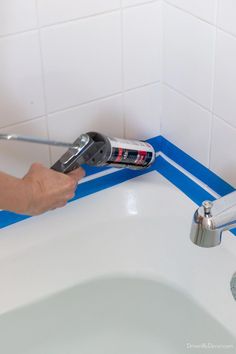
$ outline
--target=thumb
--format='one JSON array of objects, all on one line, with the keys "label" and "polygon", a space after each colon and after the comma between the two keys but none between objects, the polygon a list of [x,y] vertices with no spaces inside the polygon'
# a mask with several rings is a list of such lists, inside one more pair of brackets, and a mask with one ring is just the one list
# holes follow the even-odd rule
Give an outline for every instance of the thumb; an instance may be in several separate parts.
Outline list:
[{"label": "thumb", "polygon": [[78,168],[68,173],[68,176],[72,177],[75,181],[76,183],[80,180],[85,176],[85,172],[83,168],[79,167],[81,168]]}]

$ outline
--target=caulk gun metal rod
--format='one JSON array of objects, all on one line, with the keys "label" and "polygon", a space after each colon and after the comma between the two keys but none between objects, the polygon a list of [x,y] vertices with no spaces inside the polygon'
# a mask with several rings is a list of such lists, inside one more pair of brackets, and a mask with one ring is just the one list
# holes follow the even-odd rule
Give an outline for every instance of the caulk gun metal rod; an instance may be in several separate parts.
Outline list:
[{"label": "caulk gun metal rod", "polygon": [[70,143],[63,142],[57,141],[53,141],[40,138],[38,138],[27,136],[21,136],[14,134],[0,134],[0,140],[6,140],[10,141],[11,140],[25,142],[40,144],[54,146],[70,148],[68,147],[75,147]]}]

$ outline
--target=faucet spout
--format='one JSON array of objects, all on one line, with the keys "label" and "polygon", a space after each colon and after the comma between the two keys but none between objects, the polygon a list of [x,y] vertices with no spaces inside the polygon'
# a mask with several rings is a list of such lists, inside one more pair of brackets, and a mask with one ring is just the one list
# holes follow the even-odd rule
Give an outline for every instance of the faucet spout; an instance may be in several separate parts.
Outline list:
[{"label": "faucet spout", "polygon": [[214,247],[220,244],[222,239],[222,235],[223,231],[229,230],[236,227],[236,191],[214,201],[207,201],[203,202],[202,206],[197,209],[194,214],[191,229],[190,238],[194,244],[198,245],[198,246],[207,248],[210,247]]}]

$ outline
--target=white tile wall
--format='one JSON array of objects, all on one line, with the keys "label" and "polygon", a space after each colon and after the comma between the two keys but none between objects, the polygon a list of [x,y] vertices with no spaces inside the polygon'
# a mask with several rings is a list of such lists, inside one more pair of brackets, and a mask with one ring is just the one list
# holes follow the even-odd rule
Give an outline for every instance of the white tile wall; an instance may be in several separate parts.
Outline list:
[{"label": "white tile wall", "polygon": [[163,70],[164,80],[170,87],[166,88],[164,84],[163,95],[162,134],[171,140],[188,153],[210,168],[236,187],[236,156],[235,152],[236,130],[236,110],[235,106],[236,78],[236,2],[232,0],[165,0],[164,5],[164,29]]},{"label": "white tile wall", "polygon": [[125,93],[125,121],[126,137],[128,138],[139,139],[144,140],[149,138],[160,134],[161,107],[161,83],[156,84],[147,86],[129,91]]},{"label": "white tile wall", "polygon": [[232,36],[219,30],[217,34],[216,60],[215,81],[214,106],[214,113],[224,119],[229,123],[236,127],[236,106],[235,102],[236,82],[236,39]]},{"label": "white tile wall", "polygon": [[161,48],[162,44],[161,29],[161,4],[160,1],[157,2],[148,3],[142,6],[133,7],[125,9],[123,17],[124,27],[124,64],[125,86],[126,90],[132,88],[152,82],[160,80],[161,76]]},{"label": "white tile wall", "polygon": [[[236,159],[234,152],[236,137],[236,110],[234,102],[236,87],[236,6],[233,0],[80,0],[63,0],[59,3],[55,0],[25,0],[24,4],[17,0],[5,0],[0,3],[0,129],[6,131],[61,139],[72,140],[85,130],[96,130],[113,135],[144,139],[160,134],[160,119],[162,119],[162,134],[204,164],[232,183],[236,185],[234,166]],[[1,169],[21,176],[35,159],[49,165],[49,148],[39,146],[32,148],[26,145],[1,143]],[[59,156],[60,151],[52,150],[53,161]],[[160,94],[163,80],[163,95]],[[163,110],[159,112],[163,101]]]},{"label": "white tile wall", "polygon": [[214,49],[215,31],[213,27],[209,24],[204,22],[197,18],[172,6],[166,5],[164,12],[164,62],[164,81],[170,85],[196,101],[203,106],[209,109],[211,105],[212,90],[213,74],[212,70]]},{"label": "white tile wall", "polygon": [[29,30],[37,27],[36,2],[31,0],[0,0],[0,36],[6,35],[12,33]]},{"label": "white tile wall", "polygon": [[[89,130],[97,130],[109,135],[123,136],[126,130],[130,134],[150,137],[160,133],[160,124],[161,32],[161,0],[152,1],[148,0],[61,0],[25,0],[24,2],[16,0],[3,0],[0,4],[0,130],[6,132],[48,137],[71,141],[82,132]],[[1,169],[18,176],[22,175],[35,159],[49,165],[61,154],[60,150],[52,149],[52,161],[47,147],[35,146],[19,143],[6,143],[1,142]],[[141,112],[148,120],[144,127]],[[138,121],[132,133],[132,125],[134,121]],[[127,130],[125,127],[125,119],[127,123]]]},{"label": "white tile wall", "polygon": [[43,115],[45,112],[44,108],[43,89],[38,33],[33,31],[22,34],[0,38],[0,127],[3,127],[36,117]]},{"label": "white tile wall", "polygon": [[[31,145],[27,143],[19,142],[14,142],[0,141],[0,162],[1,170],[7,173],[20,177],[24,176],[28,169],[30,165],[34,162],[40,162],[46,166],[50,166],[49,157],[49,148],[44,145],[36,145],[38,144]],[[10,127],[10,132],[15,134],[26,135],[33,135],[43,138],[47,138],[47,128],[45,116],[33,121],[16,125]],[[4,129],[0,129],[0,133],[9,133],[9,127]]]},{"label": "white tile wall", "polygon": [[236,4],[235,0],[217,0],[219,1],[218,8],[218,25],[225,30],[230,32],[236,35],[236,23],[235,19],[236,13]]},{"label": "white tile wall", "polygon": [[46,28],[41,31],[41,38],[45,75],[46,93],[47,103],[49,112],[55,111],[113,94],[121,91],[122,87],[121,56],[121,39],[120,16],[119,12],[117,12],[69,23]]},{"label": "white tile wall", "polygon": [[203,164],[208,166],[209,156],[209,145],[211,121],[211,114],[206,110],[182,95],[164,85],[163,88],[163,110],[162,133],[165,137]]},{"label": "white tile wall", "polygon": [[[122,95],[118,95],[107,99],[97,101],[89,104],[81,105],[81,106],[49,115],[48,120],[50,134],[50,138],[52,139],[72,142],[82,133],[90,131],[97,131],[112,136],[124,137],[122,99]],[[52,154],[53,162],[65,151],[58,148],[52,148]]]},{"label": "white tile wall", "polygon": [[236,187],[236,153],[235,155],[236,147],[236,129],[231,126],[215,116],[213,127],[212,142],[211,161],[210,168],[216,173],[224,179]]}]

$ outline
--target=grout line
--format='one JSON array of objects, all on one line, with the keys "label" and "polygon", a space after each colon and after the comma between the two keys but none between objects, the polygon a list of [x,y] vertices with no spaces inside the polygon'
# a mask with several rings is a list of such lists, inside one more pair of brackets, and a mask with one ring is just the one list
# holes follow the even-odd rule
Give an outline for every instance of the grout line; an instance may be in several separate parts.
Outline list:
[{"label": "grout line", "polygon": [[[52,115],[57,113],[64,112],[74,109],[78,108],[78,107],[86,105],[97,102],[115,97],[121,95],[122,95],[123,91],[121,90],[122,91],[118,91],[110,95],[104,96],[90,100],[74,105],[66,107],[62,109],[54,110],[48,113],[48,115]],[[123,92],[127,92],[135,90],[148,86],[154,85],[160,82],[161,81],[156,81],[152,82],[142,85],[129,89],[128,89]]]},{"label": "grout line", "polygon": [[4,34],[0,35],[0,40],[10,38],[16,36],[27,34],[33,32],[37,32],[38,28],[39,27],[32,27],[34,28],[27,29],[25,30],[12,33]]},{"label": "grout line", "polygon": [[[38,1],[39,0],[35,0],[36,9],[36,13],[38,26],[38,39],[40,55],[41,72],[42,78],[43,93],[44,97],[45,114],[45,118],[47,134],[47,138],[50,139],[49,127],[48,120],[48,106],[46,92],[46,82],[44,69],[44,65],[42,47],[41,32],[39,24],[38,2]],[[48,148],[48,149],[50,165],[52,165],[52,149],[49,145]]]},{"label": "grout line", "polygon": [[217,30],[221,32],[222,32],[230,37],[235,40],[236,38],[236,34],[227,30],[226,30],[222,27],[221,26],[217,26]]},{"label": "grout line", "polygon": [[148,87],[149,86],[153,86],[159,83],[161,83],[161,81],[159,80],[153,80],[155,81],[151,81],[145,84],[143,84],[139,86],[134,87],[125,89],[125,92],[128,92],[136,90],[140,88]]},{"label": "grout line", "polygon": [[194,99],[187,95],[185,93],[178,89],[168,83],[164,81],[163,80],[163,85],[167,86],[170,89],[181,95],[196,105],[197,105],[209,113],[213,113],[212,111],[201,104]]},{"label": "grout line", "polygon": [[[215,27],[215,34],[213,46],[214,47],[213,54],[212,73],[212,83],[211,102],[211,112],[212,112],[211,116],[210,125],[209,139],[208,146],[208,167],[209,169],[211,165],[212,149],[212,139],[213,135],[214,115],[214,101],[215,94],[216,74],[216,63],[217,43],[217,38],[218,34],[217,27]],[[218,11],[218,2],[217,0],[216,7],[216,17],[217,17]],[[217,21],[217,18],[214,20]]]},{"label": "grout line", "polygon": [[97,98],[82,102],[82,103],[77,104],[60,109],[51,111],[49,112],[49,116],[52,115],[59,113],[63,113],[80,107],[83,106],[87,105],[101,101],[105,100],[118,96],[122,94],[122,91],[118,91],[113,94],[106,96],[104,96]]},{"label": "grout line", "polygon": [[103,16],[105,15],[118,13],[120,10],[119,6],[118,8],[114,8],[114,9],[96,13],[91,14],[86,16],[78,17],[73,18],[68,20],[55,21],[54,23],[49,24],[40,26],[40,30],[41,28],[42,30],[56,26],[56,27],[61,26],[67,24],[73,23],[85,20],[85,21],[91,19],[95,18],[99,16]]},{"label": "grout line", "polygon": [[223,122],[230,128],[234,130],[235,130],[236,133],[236,126],[235,126],[231,124],[223,118],[220,116],[216,114],[214,114],[215,117]]},{"label": "grout line", "polygon": [[213,50],[212,67],[212,82],[211,95],[211,99],[210,110],[213,114],[214,110],[214,96],[215,84],[216,64],[216,58],[217,40],[217,28],[215,28],[215,34],[213,44]]},{"label": "grout line", "polygon": [[120,14],[121,18],[120,25],[121,23],[121,71],[122,79],[121,77],[122,83],[122,114],[123,132],[123,136],[125,139],[127,133],[125,107],[125,72],[124,53],[125,53],[124,46],[124,11],[122,5],[122,0],[120,0],[121,6]]},{"label": "grout line", "polygon": [[165,82],[163,82],[163,86],[164,85],[168,88],[174,91],[178,94],[181,95],[188,100],[196,105],[197,105],[204,110],[209,113],[214,115],[216,117],[222,121],[231,128],[235,130],[236,130],[236,126],[230,123],[222,117],[218,115],[210,110],[209,110],[200,104],[196,101],[185,94],[179,90],[177,89]]},{"label": "grout line", "polygon": [[160,62],[161,68],[161,75],[160,79],[161,89],[161,95],[160,106],[161,104],[160,111],[160,134],[162,134],[163,126],[163,122],[164,118],[163,113],[163,106],[164,108],[163,101],[163,92],[164,74],[164,0],[162,0],[161,3],[161,43],[161,60],[160,58],[161,64]]},{"label": "grout line", "polygon": [[220,27],[218,26],[219,18],[219,8],[220,10],[219,0],[216,0],[216,7],[215,12],[216,10],[215,17],[215,21],[216,27]]},{"label": "grout line", "polygon": [[175,5],[171,3],[167,0],[164,0],[168,6],[170,6],[179,10],[190,15],[195,18],[209,25],[216,27],[216,24],[213,22],[207,20],[203,18],[198,15],[194,14],[188,10],[185,9],[180,7],[181,6]]},{"label": "grout line", "polygon": [[41,119],[45,117],[45,115],[41,116],[42,115],[35,117],[34,117],[30,119],[28,119],[21,121],[6,125],[2,126],[0,126],[0,130],[2,129],[6,129],[14,127],[18,127],[25,124],[30,123],[34,121],[40,120]]}]

